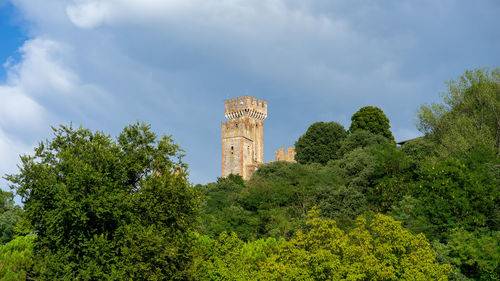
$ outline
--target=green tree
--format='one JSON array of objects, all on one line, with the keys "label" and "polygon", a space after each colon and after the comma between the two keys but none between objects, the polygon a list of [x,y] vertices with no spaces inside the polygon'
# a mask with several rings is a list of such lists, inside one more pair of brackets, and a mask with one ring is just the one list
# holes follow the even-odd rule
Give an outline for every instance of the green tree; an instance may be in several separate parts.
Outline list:
[{"label": "green tree", "polygon": [[398,148],[386,142],[381,144],[375,144],[364,147],[358,147],[351,151],[344,154],[342,158],[336,161],[329,163],[330,166],[337,166],[344,170],[345,179],[347,183],[347,187],[354,188],[364,193],[369,193],[374,186],[385,177],[391,177],[406,173],[409,167],[406,155]]},{"label": "green tree", "polygon": [[351,133],[341,142],[341,146],[338,151],[339,158],[341,158],[347,153],[351,152],[357,148],[361,148],[377,146],[386,144],[390,144],[387,138],[381,135],[377,135],[365,130],[360,129]]},{"label": "green tree", "polygon": [[374,186],[367,190],[367,199],[377,212],[385,212],[390,209],[390,207],[404,196],[410,194],[410,187],[409,183],[414,176],[414,171],[411,169],[412,167],[407,155],[401,149],[391,145],[375,147],[372,152],[375,156],[376,170],[375,175]]},{"label": "green tree", "polygon": [[216,237],[221,233],[225,231],[234,231],[241,237],[248,239],[255,238],[256,221],[255,214],[243,208],[240,203],[245,189],[245,183],[241,176],[232,174],[225,178],[218,178],[217,182],[204,185],[197,185],[198,189],[202,190],[204,196],[201,203],[201,217],[200,232],[211,237]]},{"label": "green tree", "polygon": [[448,237],[448,231],[460,226],[470,231],[480,227],[487,227],[493,230],[498,230],[499,222],[499,212],[497,207],[500,203],[500,195],[499,185],[493,180],[494,175],[484,167],[477,169],[472,169],[460,161],[452,158],[426,163],[418,173],[419,177],[418,181],[411,183],[411,195],[421,201],[417,209],[417,214],[426,217],[428,221],[428,228],[426,235],[431,238],[438,237],[442,239]]},{"label": "green tree", "polygon": [[285,241],[270,238],[244,243],[234,234],[229,235],[224,233],[215,241],[202,240],[202,249],[195,263],[197,280],[386,280],[446,280],[450,270],[450,265],[441,265],[436,262],[436,254],[422,234],[414,235],[402,228],[400,224],[389,217],[379,214],[370,219],[359,217],[356,221],[356,227],[347,233],[338,227],[335,221],[320,218],[318,212],[314,210],[309,213],[308,230],[297,232],[295,238]]},{"label": "green tree", "polygon": [[268,256],[284,242],[284,239],[277,240],[273,238],[269,238],[250,241],[246,243],[239,238],[234,232],[230,233],[223,232],[215,239],[210,239],[206,237],[199,237],[195,255],[196,257],[193,264],[192,271],[193,280],[233,280],[237,281],[256,280],[270,280],[259,270],[263,263],[265,263]]},{"label": "green tree", "polygon": [[296,155],[295,158],[300,164],[316,163],[325,164],[330,160],[338,158],[337,154],[340,147],[341,141],[345,138],[346,134],[345,128],[337,122],[316,122],[307,129],[306,133],[299,137],[295,144]]},{"label": "green tree", "polygon": [[22,213],[21,207],[14,204],[13,193],[0,190],[0,245],[4,244],[8,242],[14,238],[15,232],[15,228]]},{"label": "green tree", "polygon": [[322,214],[326,217],[336,219],[343,224],[352,223],[352,219],[363,212],[366,206],[363,194],[353,189],[345,188],[342,176],[342,170],[334,166],[315,164],[304,165],[281,161],[267,164],[261,167],[255,172],[250,180],[243,182],[240,177],[232,176],[221,178],[217,182],[197,186],[206,195],[201,204],[202,210],[200,232],[205,235],[214,238],[223,232],[234,232],[242,239],[246,241],[253,240],[264,237],[272,237],[276,238],[293,236],[296,230],[305,227],[306,216],[307,212],[312,206],[317,205],[323,210]]},{"label": "green tree", "polygon": [[316,189],[316,203],[321,213],[322,217],[335,220],[340,227],[349,227],[353,226],[355,218],[368,210],[368,204],[365,195],[355,188],[349,188],[344,186],[340,186],[336,188],[332,188],[331,186],[324,186],[326,187]]},{"label": "green tree", "polygon": [[355,189],[365,194],[367,190],[374,185],[374,180],[376,179],[377,171],[377,165],[376,158],[371,149],[359,147],[350,152],[345,154],[342,158],[336,161],[332,161],[327,165],[332,166],[338,166],[343,172],[347,187],[350,188]]},{"label": "green tree", "polygon": [[457,228],[452,231],[446,244],[442,244],[436,241],[433,244],[440,252],[446,256],[448,261],[453,265],[459,268],[461,272],[470,278],[477,280],[499,280],[500,276],[500,231],[489,231],[486,229],[478,229],[472,232],[467,231],[461,228]]},{"label": "green tree", "polygon": [[[247,183],[248,188],[245,195],[241,200],[243,207],[257,214],[260,235],[257,237],[264,237],[271,236],[276,238],[293,236],[295,231],[305,226],[308,210],[314,206],[325,200],[331,203],[337,203],[339,198],[347,192],[336,193],[343,184],[340,170],[335,167],[323,166],[316,163],[305,165],[286,162],[275,162],[261,167]],[[344,211],[337,209],[335,213],[333,207],[328,215],[342,215]]]},{"label": "green tree", "polygon": [[380,108],[372,106],[365,106],[360,109],[352,115],[351,120],[352,122],[350,126],[349,131],[352,133],[358,130],[365,130],[377,135],[381,135],[387,138],[392,141],[395,141],[390,130],[389,120],[382,110]]},{"label": "green tree", "polygon": [[391,210],[387,214],[394,218],[398,221],[402,222],[402,225],[414,233],[433,233],[428,229],[432,228],[427,217],[422,214],[419,209],[422,203],[422,201],[413,197],[410,195],[405,195],[402,199],[391,206]]},{"label": "green tree", "polygon": [[427,105],[422,105],[418,111],[419,122],[418,127],[420,131],[430,135],[440,146],[438,152],[444,156],[466,154],[470,149],[479,145],[485,145],[491,148],[496,155],[500,155],[500,68],[491,69],[485,68],[468,70],[456,80],[447,81],[447,91],[441,95],[444,103]]},{"label": "green tree", "polygon": [[5,281],[16,281],[31,280],[34,276],[29,273],[33,271],[33,242],[36,236],[20,236],[12,240],[6,244],[0,246],[0,280]]},{"label": "green tree", "polygon": [[178,146],[168,137],[157,138],[148,125],[137,123],[126,127],[116,140],[100,132],[63,126],[54,129],[54,138],[40,143],[34,154],[21,157],[22,163],[19,174],[6,176],[16,188],[24,203],[24,215],[37,235],[34,244],[36,261],[40,269],[40,279],[57,280],[68,280],[83,279],[87,280],[132,279],[136,280],[185,279],[182,275],[190,260],[191,231],[196,219],[198,200],[197,194],[186,180],[187,167],[182,161],[182,153]]},{"label": "green tree", "polygon": [[409,162],[410,169],[414,170],[418,170],[427,159],[435,158],[438,154],[436,150],[436,146],[434,142],[432,142],[429,138],[425,137],[420,137],[405,143],[404,145],[400,147],[401,151],[406,154]]}]

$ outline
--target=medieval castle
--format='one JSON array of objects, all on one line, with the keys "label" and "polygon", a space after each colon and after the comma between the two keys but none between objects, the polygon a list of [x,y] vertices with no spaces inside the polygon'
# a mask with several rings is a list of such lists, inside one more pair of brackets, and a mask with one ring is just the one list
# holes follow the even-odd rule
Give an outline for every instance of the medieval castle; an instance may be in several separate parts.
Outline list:
[{"label": "medieval castle", "polygon": [[[240,174],[246,181],[257,170],[259,166],[264,164],[263,133],[263,129],[264,121],[267,117],[267,102],[262,100],[248,96],[238,97],[238,98],[225,101],[225,117],[229,120],[221,123],[222,151],[222,167],[221,171],[222,177],[226,177],[230,174]],[[284,148],[280,148],[275,154],[275,161],[285,161],[294,162],[295,152],[294,148],[289,147],[286,154]]]}]

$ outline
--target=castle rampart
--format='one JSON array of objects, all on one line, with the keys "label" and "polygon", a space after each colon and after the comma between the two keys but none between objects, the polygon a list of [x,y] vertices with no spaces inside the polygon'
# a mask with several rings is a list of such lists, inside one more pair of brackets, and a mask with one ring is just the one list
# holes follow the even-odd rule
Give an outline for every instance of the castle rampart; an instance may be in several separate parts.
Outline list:
[{"label": "castle rampart", "polygon": [[294,163],[296,162],[295,157],[296,153],[294,148],[292,147],[288,147],[286,152],[285,153],[285,148],[279,148],[279,150],[275,151],[275,161],[285,161]]}]

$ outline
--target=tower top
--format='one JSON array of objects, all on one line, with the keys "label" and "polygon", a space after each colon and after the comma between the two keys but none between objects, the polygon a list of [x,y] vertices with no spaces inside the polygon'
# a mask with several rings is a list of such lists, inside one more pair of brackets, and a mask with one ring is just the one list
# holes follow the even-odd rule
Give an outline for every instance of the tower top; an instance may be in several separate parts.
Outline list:
[{"label": "tower top", "polygon": [[235,119],[242,117],[247,116],[262,120],[266,119],[267,115],[267,102],[253,97],[248,96],[244,96],[233,99],[225,100],[225,117],[230,120]]}]

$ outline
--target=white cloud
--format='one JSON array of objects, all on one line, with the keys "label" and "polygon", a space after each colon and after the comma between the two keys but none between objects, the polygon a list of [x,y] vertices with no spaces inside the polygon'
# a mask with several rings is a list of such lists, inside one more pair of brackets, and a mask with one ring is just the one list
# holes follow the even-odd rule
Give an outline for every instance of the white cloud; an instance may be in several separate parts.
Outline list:
[{"label": "white cloud", "polygon": [[39,104],[24,93],[18,87],[4,86],[0,86],[0,154],[1,158],[0,165],[0,188],[5,188],[7,185],[2,178],[6,174],[15,172],[16,164],[19,164],[19,155],[27,153],[33,148],[34,141],[21,138],[24,132],[28,132],[39,131],[39,127],[43,124],[46,114],[45,110]]},{"label": "white cloud", "polygon": [[132,21],[139,22],[168,22],[181,19],[211,25],[216,24],[241,23],[248,22],[271,13],[276,17],[283,18],[283,12],[286,12],[286,6],[283,1],[249,1],[191,0],[104,0],[98,1],[94,0],[75,0],[68,3],[66,7],[66,11],[71,21],[76,25],[83,28],[91,28],[96,27],[102,24],[111,24],[119,22],[128,22]]},{"label": "white cloud", "polygon": [[19,162],[19,155],[27,153],[32,149],[32,145],[28,144],[25,144],[23,140],[14,138],[5,132],[0,128],[0,155],[2,155],[2,161],[0,161],[0,173],[1,171],[0,179],[6,174],[16,172],[15,170],[16,166]]},{"label": "white cloud", "polygon": [[[56,125],[59,120],[65,120],[64,111],[73,111],[86,104],[92,104],[93,100],[87,98],[94,93],[99,93],[105,96],[99,88],[88,84],[81,83],[78,76],[65,65],[71,52],[65,44],[52,40],[41,38],[27,40],[19,50],[22,59],[16,64],[12,59],[8,59],[4,66],[8,72],[6,84],[0,86],[0,154],[2,158],[0,169],[1,176],[8,172],[12,172],[19,160],[19,154],[30,153],[35,143],[47,136],[51,125]],[[82,91],[87,91],[89,95],[82,95]],[[71,104],[77,102],[76,106]]]},{"label": "white cloud", "polygon": [[29,97],[18,88],[16,87],[0,86],[0,96],[2,101],[0,104],[0,128],[12,128],[31,129],[40,126],[45,115],[45,110],[35,101]]},{"label": "white cloud", "polygon": [[78,82],[77,75],[66,66],[64,59],[69,56],[69,47],[60,42],[48,39],[40,38],[36,38],[31,40],[26,41],[23,46],[19,49],[22,55],[22,60],[18,64],[10,66],[8,72],[9,83],[15,85],[31,95],[46,95],[51,93],[58,94],[64,93],[69,94],[75,92],[75,86]]},{"label": "white cloud", "polygon": [[66,81],[67,75],[56,62],[51,61],[50,53],[57,49],[57,44],[49,40],[35,39],[27,41],[19,50],[22,55],[21,63],[15,64],[10,58],[4,65],[8,73],[7,83],[0,86],[0,154],[2,158],[0,169],[1,176],[8,172],[12,172],[19,160],[19,154],[29,153],[36,141],[32,137],[45,131],[41,128],[47,127],[47,121],[51,114],[38,101],[44,99],[44,93],[65,89],[69,91],[70,82]]},{"label": "white cloud", "polygon": [[83,28],[93,28],[103,23],[108,13],[109,6],[105,3],[100,1],[86,1],[78,4],[68,5],[66,9],[67,14],[70,20],[77,26]]}]

